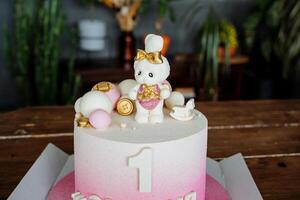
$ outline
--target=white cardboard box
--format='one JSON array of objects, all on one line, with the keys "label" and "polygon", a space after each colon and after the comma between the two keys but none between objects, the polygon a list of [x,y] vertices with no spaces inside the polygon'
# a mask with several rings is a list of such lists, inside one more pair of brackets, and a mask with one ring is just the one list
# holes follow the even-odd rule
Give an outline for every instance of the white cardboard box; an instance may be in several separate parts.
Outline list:
[{"label": "white cardboard box", "polygon": [[[48,192],[55,183],[68,173],[74,170],[74,159],[73,155],[69,155],[64,152],[52,144],[48,144],[48,145],[12,193],[7,200],[46,200]],[[218,180],[220,184],[224,186],[228,192],[232,200],[262,200],[262,197],[253,179],[241,154],[239,153],[225,159],[219,162],[212,160],[214,159],[207,158],[207,173],[211,176]]]}]

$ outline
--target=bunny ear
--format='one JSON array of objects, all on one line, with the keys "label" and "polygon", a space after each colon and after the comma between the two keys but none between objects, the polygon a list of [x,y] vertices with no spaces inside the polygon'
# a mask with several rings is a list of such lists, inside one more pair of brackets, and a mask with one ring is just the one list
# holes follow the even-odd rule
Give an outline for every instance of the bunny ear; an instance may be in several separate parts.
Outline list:
[{"label": "bunny ear", "polygon": [[163,46],[163,38],[161,36],[153,34],[148,34],[145,39],[145,51],[148,52],[158,52],[162,50]]}]

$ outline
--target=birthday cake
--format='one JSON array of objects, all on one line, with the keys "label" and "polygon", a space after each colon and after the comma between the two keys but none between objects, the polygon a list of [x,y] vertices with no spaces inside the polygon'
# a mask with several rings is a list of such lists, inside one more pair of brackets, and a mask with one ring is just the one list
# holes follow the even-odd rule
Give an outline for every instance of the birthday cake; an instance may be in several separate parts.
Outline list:
[{"label": "birthday cake", "polygon": [[185,103],[183,95],[172,90],[171,86],[166,80],[170,73],[170,67],[167,59],[160,53],[163,46],[163,38],[157,35],[149,34],[145,39],[145,50],[138,50],[134,63],[135,80],[125,80],[117,85],[107,82],[102,82],[94,86],[91,91],[87,93],[77,100],[75,104],[74,136],[75,186],[74,193],[69,197],[75,199],[100,200],[204,200],[205,196],[207,139],[207,120],[202,113],[194,109],[195,105],[193,99]]}]

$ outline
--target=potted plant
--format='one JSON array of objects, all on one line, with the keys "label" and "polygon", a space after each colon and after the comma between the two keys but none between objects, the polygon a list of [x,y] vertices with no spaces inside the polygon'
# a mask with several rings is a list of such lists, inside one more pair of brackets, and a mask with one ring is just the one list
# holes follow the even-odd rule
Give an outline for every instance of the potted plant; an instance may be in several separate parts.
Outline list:
[{"label": "potted plant", "polygon": [[[222,75],[222,80],[226,80],[229,76],[230,68],[230,58],[235,55],[238,47],[237,32],[233,24],[229,21],[217,15],[214,9],[214,5],[215,1],[209,1],[209,11],[203,23],[199,25],[198,32],[195,43],[196,50],[195,73],[195,85],[194,87],[196,98],[208,100],[218,100],[219,94],[219,85],[220,75]],[[182,17],[182,21],[186,26],[190,26],[198,17],[204,7],[203,1],[195,1],[187,10]]]},{"label": "potted plant", "polygon": [[[35,1],[33,6],[28,6],[23,0],[14,0],[13,19],[13,24],[11,32],[6,27],[5,36],[5,40],[6,63],[15,79],[19,94],[23,97],[22,102],[26,105],[45,105],[63,103],[73,103],[79,88],[80,78],[74,74],[73,63],[76,51],[76,40],[72,31],[66,25],[64,15],[61,8],[61,0],[43,1]],[[61,41],[64,37],[70,40],[70,64],[62,69],[59,66],[62,51]],[[68,33],[67,37],[64,33]]]},{"label": "potted plant", "polygon": [[[212,5],[204,22],[200,27],[196,39],[196,49],[197,55],[195,69],[195,91],[196,97],[208,100],[217,100],[219,95],[219,76],[221,73],[224,77],[223,78],[224,80],[229,73],[230,67],[230,57],[235,55],[236,50],[238,46],[236,30],[233,25],[227,20],[221,18],[214,12]],[[190,24],[192,19],[196,17],[203,5],[201,3],[198,3],[188,10],[189,11],[185,16],[185,20]],[[221,59],[225,62],[220,62]],[[222,65],[219,63],[225,63]]]},{"label": "potted plant", "polygon": [[235,56],[238,48],[238,46],[237,31],[235,27],[230,21],[223,19],[221,19],[220,24],[220,44],[218,50],[218,58],[220,59],[224,59],[225,55],[225,51],[226,45],[228,45],[229,51],[230,56],[231,58]]},{"label": "potted plant", "polygon": [[[202,80],[203,86],[203,94],[205,99],[210,100],[218,100],[218,91],[219,87],[218,83],[219,79],[219,63],[218,50],[220,46],[221,42],[221,35],[220,31],[222,30],[221,21],[212,10],[208,15],[204,23],[200,29],[198,36],[197,53],[198,51],[197,67],[197,71],[196,69],[198,75],[196,79],[198,82]],[[224,53],[226,61],[226,67],[228,70],[229,62],[229,42],[225,36],[223,41],[224,49]],[[196,87],[196,94],[199,94],[199,90],[201,87]],[[198,86],[200,86],[201,83],[198,83]]]},{"label": "potted plant", "polygon": [[280,98],[290,96],[292,95],[292,90],[298,90],[298,95],[300,95],[298,86],[293,83],[300,77],[299,73],[300,69],[299,59],[300,53],[300,2],[296,0],[287,1],[283,0],[268,0],[264,1],[257,1],[255,10],[248,18],[244,25],[246,40],[246,45],[252,60],[253,66],[260,66],[250,70],[259,77],[255,78],[260,80],[261,84],[259,87],[264,88],[264,84],[269,86],[261,92],[260,96],[265,97],[264,93],[268,93],[270,91],[275,91],[266,97],[270,98],[271,97]]}]

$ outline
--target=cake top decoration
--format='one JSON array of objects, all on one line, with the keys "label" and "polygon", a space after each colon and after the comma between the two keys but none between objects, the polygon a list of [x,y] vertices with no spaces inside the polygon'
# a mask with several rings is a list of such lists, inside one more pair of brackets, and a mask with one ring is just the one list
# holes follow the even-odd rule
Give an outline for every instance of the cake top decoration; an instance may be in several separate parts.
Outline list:
[{"label": "cake top decoration", "polygon": [[168,62],[166,58],[160,54],[163,47],[163,38],[160,36],[152,34],[148,34],[145,39],[145,50],[138,50],[137,55],[135,59],[134,66],[134,74],[137,85],[131,89],[128,95],[131,99],[135,101],[136,107],[136,113],[135,118],[137,122],[142,123],[162,123],[164,118],[163,111],[164,99],[166,99],[170,96],[171,90],[170,86],[165,82],[170,73],[170,67]]},{"label": "cake top decoration", "polygon": [[88,92],[78,99],[77,100],[74,107],[75,107],[76,116],[75,119],[78,127],[87,128],[106,129],[111,123],[111,113],[115,107],[120,96],[119,89],[113,84],[109,82],[100,82],[93,87],[91,91]]},{"label": "cake top decoration", "polygon": [[163,62],[161,55],[161,52],[160,51],[147,53],[146,51],[139,49],[137,51],[137,56],[136,54],[135,60],[139,61],[145,59],[147,59],[150,63],[155,64],[162,64]]},{"label": "cake top decoration", "polygon": [[161,36],[153,34],[148,34],[145,39],[145,50],[139,49],[138,48],[134,63],[134,75],[135,79],[129,79],[122,81],[118,86],[105,80],[94,85],[91,90],[77,100],[74,107],[76,112],[75,119],[78,127],[102,129],[109,127],[112,122],[112,114],[113,110],[123,116],[128,116],[135,113],[135,120],[139,123],[162,123],[164,119],[164,104],[171,111],[170,115],[175,119],[184,121],[192,119],[194,115],[193,110],[195,106],[193,100],[189,101],[184,107],[184,96],[179,92],[173,91],[171,86],[167,79],[170,74],[170,66],[168,60],[161,53],[164,44],[164,40]]},{"label": "cake top decoration", "polygon": [[194,110],[195,106],[194,99],[190,99],[186,104],[185,106],[175,106],[172,108],[172,112],[170,112],[170,115],[175,119],[182,121],[187,121],[193,119],[193,118],[195,115]]}]

